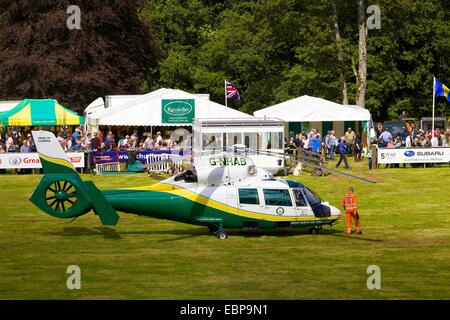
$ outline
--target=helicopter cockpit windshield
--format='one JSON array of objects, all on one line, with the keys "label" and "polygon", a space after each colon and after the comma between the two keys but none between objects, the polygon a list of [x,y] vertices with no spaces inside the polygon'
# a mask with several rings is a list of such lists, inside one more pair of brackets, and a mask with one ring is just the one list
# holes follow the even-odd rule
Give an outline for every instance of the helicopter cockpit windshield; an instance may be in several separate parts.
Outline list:
[{"label": "helicopter cockpit windshield", "polygon": [[321,200],[319,196],[313,191],[306,187],[305,188],[304,186],[303,191],[309,203],[312,207],[317,205],[321,203]]}]

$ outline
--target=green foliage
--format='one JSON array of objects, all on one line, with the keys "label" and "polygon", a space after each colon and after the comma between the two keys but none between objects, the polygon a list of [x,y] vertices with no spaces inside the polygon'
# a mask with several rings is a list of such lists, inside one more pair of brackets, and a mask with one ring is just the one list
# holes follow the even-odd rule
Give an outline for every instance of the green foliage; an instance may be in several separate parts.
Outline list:
[{"label": "green foliage", "polygon": [[[250,113],[258,109],[305,94],[316,96],[342,103],[340,71],[344,73],[348,83],[349,103],[355,104],[356,79],[352,68],[358,68],[358,33],[356,1],[336,0],[344,57],[344,66],[340,67],[337,57],[337,46],[333,28],[334,19],[330,0],[322,0],[314,2],[304,0],[216,1],[187,1],[166,0],[162,1],[147,1],[141,15],[152,27],[162,49],[166,51],[167,57],[147,81],[152,83],[151,89],[163,86],[180,88],[191,92],[210,93],[213,100],[223,104],[224,98],[223,80],[227,79],[237,85],[241,93],[242,101],[229,104]],[[450,85],[450,68],[447,62],[450,57],[450,37],[448,1],[426,0],[382,0],[377,3],[381,9],[381,30],[369,30],[368,45],[368,81],[366,107],[371,111],[375,120],[396,116],[404,110],[417,117],[430,114],[432,99],[432,74]],[[450,106],[443,99],[437,98],[437,113],[447,114]]]},{"label": "green foliage", "polygon": [[131,94],[138,93],[141,80],[148,69],[156,65],[161,56],[161,51],[155,44],[147,26],[139,18],[137,13],[140,1],[125,1],[111,0],[107,1],[91,0],[76,1],[81,10],[81,30],[69,30],[65,24],[69,16],[66,11],[71,2],[67,0],[55,1],[46,0],[36,1],[0,1],[0,98],[5,99],[18,100],[26,98],[54,98],[81,114],[88,104],[98,97],[110,94]]}]

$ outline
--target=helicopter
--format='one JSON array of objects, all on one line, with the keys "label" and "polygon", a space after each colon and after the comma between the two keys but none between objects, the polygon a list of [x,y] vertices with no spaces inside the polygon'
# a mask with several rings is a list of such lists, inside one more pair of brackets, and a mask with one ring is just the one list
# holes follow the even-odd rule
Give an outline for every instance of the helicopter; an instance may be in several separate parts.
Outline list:
[{"label": "helicopter", "polygon": [[45,131],[32,131],[33,136],[44,173],[29,200],[40,209],[53,217],[67,219],[75,219],[93,210],[103,225],[115,226],[120,218],[117,212],[129,213],[208,227],[209,231],[222,240],[227,239],[226,229],[255,229],[308,228],[309,233],[316,234],[326,225],[333,226],[341,216],[340,210],[326,202],[322,201],[318,195],[302,183],[296,181],[275,179],[271,173],[261,168],[256,167],[251,159],[242,154],[225,152],[203,156],[196,160],[195,165],[174,176],[149,186],[106,190],[99,190],[92,181],[83,181],[74,168],[52,132]]}]

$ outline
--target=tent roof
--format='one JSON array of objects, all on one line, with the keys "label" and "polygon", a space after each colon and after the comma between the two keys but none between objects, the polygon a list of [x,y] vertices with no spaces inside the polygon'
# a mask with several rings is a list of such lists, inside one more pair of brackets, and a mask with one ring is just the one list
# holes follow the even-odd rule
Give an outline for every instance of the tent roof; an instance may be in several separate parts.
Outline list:
[{"label": "tent roof", "polygon": [[191,99],[195,100],[195,113],[194,118],[253,118],[253,116],[247,114],[222,105],[190,93],[179,90],[162,88],[144,95],[125,103],[112,106],[103,110],[94,113],[88,116],[91,120],[96,120],[98,125],[160,126],[165,126],[192,125],[192,123],[164,123],[162,117],[162,99]]},{"label": "tent roof", "polygon": [[257,117],[261,117],[268,116],[281,119],[287,122],[306,122],[315,121],[319,122],[324,121],[366,121],[370,120],[371,116],[368,110],[358,106],[352,105],[342,105],[323,99],[305,95],[300,97],[280,103],[270,107],[256,111],[254,114]]},{"label": "tent roof", "polygon": [[79,125],[83,123],[83,117],[59,104],[56,100],[50,99],[24,99],[16,106],[10,110],[1,114],[1,118],[0,121],[6,126],[45,126],[68,125]]},{"label": "tent roof", "polygon": [[9,111],[19,104],[22,101],[0,101],[0,113],[6,112]]}]

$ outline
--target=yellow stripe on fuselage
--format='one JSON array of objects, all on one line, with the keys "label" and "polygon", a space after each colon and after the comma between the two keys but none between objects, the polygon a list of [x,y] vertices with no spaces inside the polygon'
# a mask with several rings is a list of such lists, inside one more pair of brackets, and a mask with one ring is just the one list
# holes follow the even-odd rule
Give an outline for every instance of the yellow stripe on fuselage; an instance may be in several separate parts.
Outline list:
[{"label": "yellow stripe on fuselage", "polygon": [[180,187],[162,183],[154,184],[156,185],[134,188],[127,188],[127,190],[154,191],[161,192],[165,192],[183,197],[192,201],[230,214],[256,219],[270,221],[298,221],[321,220],[336,220],[340,217],[329,217],[323,218],[311,216],[312,217],[298,216],[280,216],[270,215],[254,212],[244,210],[233,207],[211,199],[187,189],[184,189]]}]

